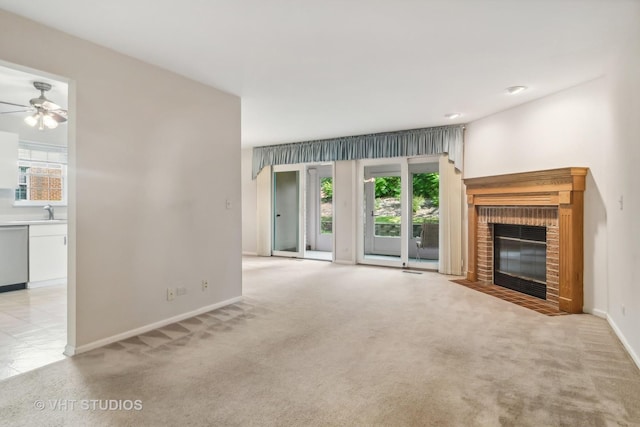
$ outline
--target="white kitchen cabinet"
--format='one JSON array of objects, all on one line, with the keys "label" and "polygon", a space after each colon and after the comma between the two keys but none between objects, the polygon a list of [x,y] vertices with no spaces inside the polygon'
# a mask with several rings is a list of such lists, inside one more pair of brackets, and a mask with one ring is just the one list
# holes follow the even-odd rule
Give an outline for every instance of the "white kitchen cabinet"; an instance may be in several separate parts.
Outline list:
[{"label": "white kitchen cabinet", "polygon": [[45,225],[29,225],[29,283],[67,278],[67,224],[47,224]]},{"label": "white kitchen cabinet", "polygon": [[0,131],[0,189],[15,189],[18,184],[18,169],[17,165],[18,151],[18,134]]}]

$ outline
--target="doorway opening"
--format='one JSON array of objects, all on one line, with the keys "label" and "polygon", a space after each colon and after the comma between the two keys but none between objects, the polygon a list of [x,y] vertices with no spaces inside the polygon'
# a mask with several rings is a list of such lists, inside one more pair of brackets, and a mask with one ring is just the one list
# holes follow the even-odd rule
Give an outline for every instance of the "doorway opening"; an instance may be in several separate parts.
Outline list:
[{"label": "doorway opening", "polygon": [[274,255],[291,256],[297,256],[301,250],[299,229],[300,227],[300,182],[299,171],[295,170],[293,171],[274,171],[273,176],[273,246],[272,248]]},{"label": "doorway opening", "polygon": [[0,62],[0,174],[0,220],[3,233],[12,236],[11,255],[20,258],[10,264],[13,274],[0,277],[0,344],[6,357],[0,360],[0,380],[29,371],[64,358],[65,346],[72,342],[73,314],[67,307],[73,305],[68,291],[67,262],[68,253],[67,216],[69,202],[67,196],[67,164],[69,140],[66,121],[69,104],[69,82],[64,78],[13,64]]},{"label": "doorway opening", "polygon": [[334,228],[333,213],[333,165],[321,164],[323,165],[286,165],[274,166],[272,177],[272,232],[271,253],[275,256],[312,259],[332,261],[334,244],[333,233]]}]

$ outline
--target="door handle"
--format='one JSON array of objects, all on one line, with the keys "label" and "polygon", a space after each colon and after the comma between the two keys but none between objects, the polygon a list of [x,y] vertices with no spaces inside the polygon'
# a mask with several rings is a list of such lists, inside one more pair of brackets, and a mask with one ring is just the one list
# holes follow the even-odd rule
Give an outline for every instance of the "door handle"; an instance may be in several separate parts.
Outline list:
[{"label": "door handle", "polygon": [[64,244],[66,247],[67,243],[67,236],[64,236]]},{"label": "door handle", "polygon": [[276,217],[281,217],[281,215],[280,214],[276,214]]}]

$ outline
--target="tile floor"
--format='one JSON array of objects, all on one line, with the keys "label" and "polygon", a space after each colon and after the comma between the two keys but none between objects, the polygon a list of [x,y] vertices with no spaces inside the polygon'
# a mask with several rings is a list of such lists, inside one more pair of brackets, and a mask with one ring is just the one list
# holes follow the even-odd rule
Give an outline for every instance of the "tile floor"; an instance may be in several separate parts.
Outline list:
[{"label": "tile floor", "polygon": [[[409,258],[409,267],[427,270],[437,271],[439,268],[439,261],[430,259],[422,258]],[[378,261],[393,261],[398,262],[402,259],[398,256],[376,255],[368,254],[364,256],[365,261],[373,262]]]},{"label": "tile floor", "polygon": [[307,259],[311,259],[328,261],[332,261],[333,256],[332,252],[323,251],[305,250],[305,258]]},{"label": "tile floor", "polygon": [[515,304],[549,316],[556,316],[569,314],[559,310],[556,306],[538,298],[521,293],[516,291],[492,284],[487,285],[476,282],[471,282],[464,279],[452,280],[453,282],[490,295]]},{"label": "tile floor", "polygon": [[65,358],[63,353],[66,342],[66,311],[67,301],[66,284],[0,293],[0,380],[29,371]]}]

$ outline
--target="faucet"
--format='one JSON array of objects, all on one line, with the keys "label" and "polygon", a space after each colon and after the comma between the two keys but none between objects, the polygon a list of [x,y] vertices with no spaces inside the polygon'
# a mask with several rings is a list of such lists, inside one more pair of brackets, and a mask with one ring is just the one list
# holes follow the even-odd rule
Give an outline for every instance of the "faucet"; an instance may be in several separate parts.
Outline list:
[{"label": "faucet", "polygon": [[43,210],[47,210],[48,212],[48,220],[54,220],[54,207],[49,204],[48,204],[43,207]]}]

